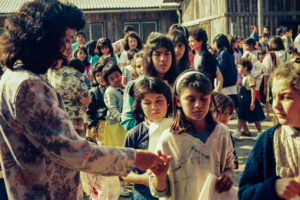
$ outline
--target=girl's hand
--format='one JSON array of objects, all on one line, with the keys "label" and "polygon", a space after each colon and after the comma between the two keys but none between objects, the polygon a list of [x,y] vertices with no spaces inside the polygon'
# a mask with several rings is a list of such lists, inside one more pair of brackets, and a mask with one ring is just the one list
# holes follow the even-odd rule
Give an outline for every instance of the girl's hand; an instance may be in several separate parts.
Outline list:
[{"label": "girl's hand", "polygon": [[166,178],[167,177],[167,173],[169,165],[169,162],[171,158],[171,156],[166,156],[168,155],[164,154],[160,151],[158,151],[158,155],[163,161],[164,159],[164,161],[163,165],[158,165],[150,170],[152,170],[152,171],[158,179],[162,178]]},{"label": "girl's hand", "polygon": [[255,108],[255,104],[251,104],[250,109],[252,112]]},{"label": "girl's hand", "polygon": [[275,184],[275,188],[277,193],[280,198],[286,199],[288,200],[300,194],[300,176],[293,178],[281,178],[276,180]]},{"label": "girl's hand", "polygon": [[233,183],[232,179],[230,179],[232,178],[226,175],[227,174],[223,174],[217,178],[217,180],[215,188],[217,192],[221,193],[227,191],[232,187]]}]

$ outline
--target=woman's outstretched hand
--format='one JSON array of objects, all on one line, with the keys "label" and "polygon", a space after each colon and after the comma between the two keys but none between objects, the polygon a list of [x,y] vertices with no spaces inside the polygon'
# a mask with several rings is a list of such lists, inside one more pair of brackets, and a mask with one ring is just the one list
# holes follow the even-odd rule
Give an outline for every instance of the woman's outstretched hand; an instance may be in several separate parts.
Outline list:
[{"label": "woman's outstretched hand", "polygon": [[138,169],[146,171],[148,169],[152,169],[161,168],[158,166],[162,166],[164,165],[166,161],[161,157],[160,156],[148,151],[144,150],[136,150],[136,157],[134,165],[138,168]]}]

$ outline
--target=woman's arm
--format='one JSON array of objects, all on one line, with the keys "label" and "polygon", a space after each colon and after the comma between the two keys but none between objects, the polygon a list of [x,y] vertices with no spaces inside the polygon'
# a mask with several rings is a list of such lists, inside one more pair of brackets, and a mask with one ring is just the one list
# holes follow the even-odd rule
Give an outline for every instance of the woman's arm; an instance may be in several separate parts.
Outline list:
[{"label": "woman's arm", "polygon": [[216,92],[221,92],[223,84],[223,77],[221,71],[217,69],[216,72],[217,85],[214,90]]}]

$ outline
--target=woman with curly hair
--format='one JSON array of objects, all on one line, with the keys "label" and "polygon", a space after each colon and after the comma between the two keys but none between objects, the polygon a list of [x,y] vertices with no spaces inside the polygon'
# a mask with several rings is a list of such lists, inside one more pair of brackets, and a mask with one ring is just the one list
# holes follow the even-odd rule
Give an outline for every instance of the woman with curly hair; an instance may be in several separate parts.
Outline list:
[{"label": "woman with curly hair", "polygon": [[72,38],[76,30],[83,29],[85,22],[83,14],[78,8],[71,5],[63,4],[56,0],[36,0],[24,3],[18,12],[6,19],[3,33],[0,37],[0,61],[7,67],[0,82],[0,162],[3,170],[6,187],[9,199],[82,199],[83,194],[78,172],[83,171],[105,175],[116,175],[123,176],[128,174],[134,165],[143,170],[155,167],[155,172],[165,162],[154,154],[139,150],[125,149],[94,146],[88,141],[78,136],[67,114],[61,95],[43,78],[49,68],[59,68],[63,62],[70,59],[72,52]]}]

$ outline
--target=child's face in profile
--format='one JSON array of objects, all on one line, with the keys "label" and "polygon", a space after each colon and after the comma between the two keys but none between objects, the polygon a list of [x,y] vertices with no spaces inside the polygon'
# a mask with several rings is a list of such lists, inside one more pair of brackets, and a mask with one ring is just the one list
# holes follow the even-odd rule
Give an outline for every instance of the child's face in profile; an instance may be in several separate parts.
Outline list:
[{"label": "child's face in profile", "polygon": [[102,72],[97,72],[96,71],[95,76],[97,83],[103,86],[106,86],[106,83],[103,78]]},{"label": "child's face in profile", "polygon": [[164,95],[159,93],[152,92],[148,92],[144,94],[144,98],[141,101],[141,106],[144,113],[144,114],[149,121],[154,122],[158,122],[165,118],[167,114],[168,104],[167,106],[167,101]]},{"label": "child's face in profile", "polygon": [[120,87],[121,89],[122,85],[122,76],[120,72],[116,71],[112,72],[109,76],[108,74],[108,80],[109,84],[115,87]]},{"label": "child's face in profile", "polygon": [[136,72],[138,75],[139,76],[143,75],[145,74],[144,63],[142,58],[137,58],[135,62],[135,68]]},{"label": "child's face in profile", "polygon": [[273,99],[273,103],[272,105],[274,112],[278,119],[280,124],[285,125],[291,126],[295,128],[300,129],[300,117],[299,113],[300,107],[300,93],[295,90],[291,88],[289,81],[275,77],[273,80],[272,89]]}]

